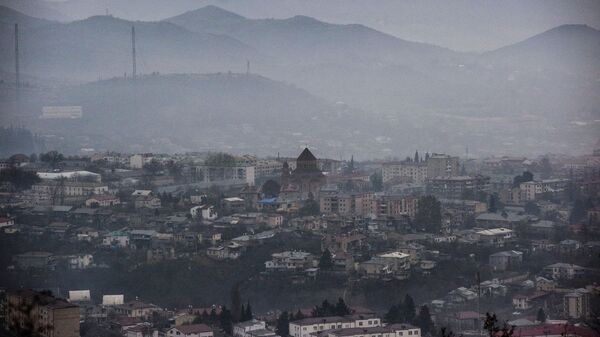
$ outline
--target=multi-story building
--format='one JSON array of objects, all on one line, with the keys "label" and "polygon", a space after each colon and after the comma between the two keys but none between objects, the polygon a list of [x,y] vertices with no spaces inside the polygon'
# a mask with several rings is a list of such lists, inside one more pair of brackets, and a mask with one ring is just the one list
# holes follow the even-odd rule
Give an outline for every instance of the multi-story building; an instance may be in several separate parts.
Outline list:
[{"label": "multi-story building", "polygon": [[154,158],[153,154],[149,153],[146,153],[142,154],[135,154],[129,157],[129,164],[130,168],[135,169],[142,169],[144,165],[145,165],[151,162]]},{"label": "multi-story building", "polygon": [[271,177],[280,175],[283,167],[283,162],[273,159],[264,159],[262,160],[257,160],[255,166],[255,174],[257,178],[264,177]]},{"label": "multi-story building", "polygon": [[42,337],[79,337],[80,333],[80,309],[77,305],[70,303],[63,299],[56,298],[49,294],[28,290],[9,291],[6,298],[7,304],[7,312],[6,329],[18,335],[27,335],[31,334],[38,335]]},{"label": "multi-story building", "polygon": [[372,193],[322,193],[320,196],[320,209],[322,213],[355,216],[366,216],[373,214],[372,209],[372,205],[374,194]]},{"label": "multi-story building", "polygon": [[381,326],[381,319],[373,316],[330,316],[328,317],[312,317],[290,322],[289,327],[289,334],[293,337],[309,337],[314,334],[327,330],[340,329],[359,328],[364,329]]},{"label": "multi-story building", "polygon": [[573,318],[577,319],[586,317],[590,314],[589,307],[589,299],[590,295],[588,290],[581,288],[572,292],[565,294],[563,298],[563,308],[564,314],[566,318]]},{"label": "multi-story building", "polygon": [[189,167],[190,180],[198,187],[208,187],[213,185],[218,186],[243,186],[247,185],[254,186],[256,177],[255,172],[255,166],[250,166],[243,163],[237,163],[230,166],[217,166],[197,165]]},{"label": "multi-story building", "polygon": [[177,326],[170,328],[167,332],[166,336],[169,337],[213,337],[214,335],[212,329],[208,326],[204,324],[193,324],[189,325],[185,325]]},{"label": "multi-story building", "polygon": [[84,201],[85,197],[97,194],[104,194],[108,192],[108,185],[96,182],[70,181],[57,181],[52,180],[48,181],[45,181],[32,185],[31,190],[33,202],[40,205],[62,203],[71,200],[79,200]]},{"label": "multi-story building", "polygon": [[382,181],[385,183],[395,180],[399,180],[401,182],[406,182],[421,183],[425,182],[428,176],[428,167],[426,163],[418,163],[405,161],[403,162],[390,162],[382,164]]},{"label": "multi-story building", "polygon": [[534,181],[524,182],[519,185],[521,192],[521,198],[525,200],[535,200],[542,195],[561,196],[559,195],[563,194],[569,182],[569,179],[546,179],[548,180]]},{"label": "multi-story building", "polygon": [[273,336],[276,333],[272,332],[268,335],[266,328],[266,323],[263,321],[255,319],[238,323],[233,326],[233,337],[252,337],[255,335],[259,335],[264,337],[269,335]]},{"label": "multi-story building", "polygon": [[386,326],[368,327],[342,328],[340,329],[326,330],[316,334],[317,337],[410,337],[420,337],[421,333],[420,328],[405,324],[391,324]]},{"label": "multi-story building", "polygon": [[451,156],[443,154],[435,154],[435,153],[428,157],[427,162],[427,176],[429,179],[437,177],[447,177],[458,176],[460,171],[459,165],[459,157]]},{"label": "multi-story building", "polygon": [[465,199],[465,196],[475,197],[477,193],[490,191],[489,177],[479,175],[475,176],[438,176],[430,179],[428,185],[428,192],[442,199]]},{"label": "multi-story building", "polygon": [[412,196],[381,195],[376,195],[372,202],[372,212],[377,218],[400,217],[405,216],[414,217],[418,210],[418,204],[419,198]]}]

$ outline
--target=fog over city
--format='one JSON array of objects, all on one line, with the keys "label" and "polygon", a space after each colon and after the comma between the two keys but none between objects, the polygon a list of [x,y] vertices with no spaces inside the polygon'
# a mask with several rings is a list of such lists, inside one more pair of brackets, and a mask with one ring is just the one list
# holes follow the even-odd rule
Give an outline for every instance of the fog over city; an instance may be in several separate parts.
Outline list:
[{"label": "fog over city", "polygon": [[600,14],[599,0],[0,0],[0,336],[81,337],[484,337],[600,337]]}]

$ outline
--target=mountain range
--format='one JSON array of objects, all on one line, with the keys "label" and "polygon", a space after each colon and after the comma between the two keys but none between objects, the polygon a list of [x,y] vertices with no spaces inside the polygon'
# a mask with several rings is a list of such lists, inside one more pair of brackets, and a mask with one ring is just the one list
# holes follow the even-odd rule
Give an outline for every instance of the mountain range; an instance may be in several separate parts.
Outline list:
[{"label": "mountain range", "polygon": [[[600,31],[585,25],[562,25],[518,43],[485,53],[460,53],[439,46],[403,40],[359,24],[331,24],[304,15],[283,19],[250,19],[214,6],[208,6],[155,22],[130,21],[109,16],[97,16],[66,23],[37,19],[6,8],[0,8],[0,23],[7,25],[16,21],[23,27],[20,39],[22,72],[27,75],[89,82],[102,78],[131,76],[131,26],[136,29],[137,74],[202,73],[231,73],[226,89],[233,98],[246,88],[232,84],[245,78],[234,74],[249,72],[284,86],[293,84],[306,93],[325,102],[328,108],[317,108],[321,112],[348,106],[353,118],[366,118],[368,123],[359,124],[341,123],[320,125],[338,130],[330,134],[333,146],[349,134],[353,134],[352,125],[362,125],[374,134],[361,134],[364,147],[347,145],[355,153],[373,154],[374,143],[382,150],[378,155],[394,155],[416,147],[460,153],[466,144],[475,143],[472,153],[493,151],[499,147],[505,152],[518,151],[540,151],[567,148],[575,142],[581,147],[592,146],[597,139],[600,98],[593,93],[600,91],[598,56],[600,52]],[[307,104],[307,111],[314,110],[306,100],[294,100],[299,93],[295,91],[287,97],[292,102],[302,102],[289,109],[281,107],[260,118],[260,108],[245,112],[244,103],[238,106],[238,113],[261,120],[255,127],[254,137],[273,133],[265,131],[270,119],[287,120],[288,133],[299,133],[314,116],[303,112],[301,104]],[[146,107],[148,113],[162,115],[172,110],[185,114],[194,109],[181,94],[200,95],[196,92],[178,91],[169,96],[160,96],[167,104],[162,110],[157,103]],[[14,68],[12,29],[5,29],[0,44],[0,77],[10,74]],[[53,104],[79,105],[92,100],[82,100],[71,94],[74,89],[69,87],[51,95]],[[181,136],[194,121],[178,125],[171,134]],[[120,91],[106,90],[104,99],[119,101]],[[222,130],[232,135],[220,147],[227,148],[238,133],[232,129]],[[226,101],[218,101],[211,111],[220,111],[219,104],[235,111]],[[162,118],[149,118],[160,131]],[[82,84],[79,90],[96,90],[94,85]],[[563,134],[560,139],[549,135],[557,129]],[[347,151],[331,146],[334,155]],[[167,77],[153,75],[167,83],[174,83]],[[125,116],[135,114],[127,110],[116,109]],[[181,138],[173,148],[185,147]],[[44,131],[44,126],[36,122],[37,131]],[[156,133],[168,138],[169,130]],[[336,125],[346,125],[348,130],[340,130]],[[206,116],[186,115],[200,120]],[[401,148],[389,148],[395,141]],[[115,84],[124,85],[119,79],[113,79]],[[425,129],[431,137],[422,137]],[[111,130],[110,124],[104,123],[105,129]],[[311,116],[297,121],[295,117]]]}]

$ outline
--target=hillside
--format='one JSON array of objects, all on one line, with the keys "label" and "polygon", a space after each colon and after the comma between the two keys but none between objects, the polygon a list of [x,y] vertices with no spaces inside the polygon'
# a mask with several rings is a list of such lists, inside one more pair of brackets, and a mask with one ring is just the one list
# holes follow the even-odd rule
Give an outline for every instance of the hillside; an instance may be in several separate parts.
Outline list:
[{"label": "hillside", "polygon": [[164,20],[196,32],[207,32],[228,35],[289,63],[334,62],[380,62],[407,63],[438,61],[455,56],[453,52],[443,48],[426,44],[406,41],[358,24],[341,25],[322,22],[311,17],[298,15],[287,19],[249,19],[215,6],[208,6]]},{"label": "hillside", "polygon": [[483,60],[499,65],[522,69],[534,69],[559,70],[573,72],[583,75],[599,76],[600,72],[600,31],[585,25],[562,25],[536,35],[525,40],[487,53],[483,54]]},{"label": "hillside", "polygon": [[[22,72],[47,77],[61,77],[89,80],[118,76],[131,72],[131,27],[136,26],[136,44],[138,59],[138,73],[165,72],[197,72],[226,71],[232,69],[243,69],[247,59],[257,59],[257,53],[250,47],[230,37],[204,33],[194,33],[175,25],[164,22],[133,22],[108,16],[97,16],[65,24],[57,23],[37,28],[33,28],[21,34],[20,41]],[[12,53],[13,39],[3,39],[0,43],[0,61],[3,70],[11,69],[14,57]]]},{"label": "hillside", "polygon": [[[295,87],[254,75],[224,73],[203,75],[157,75],[145,76],[133,81],[120,78],[100,81],[44,93],[30,93],[24,110],[33,112],[27,117],[34,130],[44,135],[53,134],[63,135],[75,143],[101,149],[120,149],[124,151],[165,151],[222,150],[270,155],[285,148],[294,151],[305,143],[321,144],[323,153],[338,155],[342,148],[349,148],[360,142],[347,131],[358,122],[367,130],[374,131],[367,119],[361,119],[352,111],[334,106]],[[60,121],[38,120],[39,113],[43,105],[82,105],[85,116],[80,120]],[[366,140],[360,146],[369,147],[370,141]]]}]

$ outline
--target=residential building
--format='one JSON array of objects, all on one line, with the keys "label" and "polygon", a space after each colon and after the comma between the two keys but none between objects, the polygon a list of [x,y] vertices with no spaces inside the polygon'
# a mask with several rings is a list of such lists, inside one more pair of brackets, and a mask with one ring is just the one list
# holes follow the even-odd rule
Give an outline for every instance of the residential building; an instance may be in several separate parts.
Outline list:
[{"label": "residential building", "polygon": [[[63,299],[56,298],[49,294],[36,292],[31,290],[18,290],[9,292],[6,297],[7,305],[7,314],[6,329],[18,335],[26,335],[34,332],[38,334],[42,337],[80,337],[80,309],[77,305],[70,303]],[[30,310],[21,310],[25,307],[30,308]]]},{"label": "residential building", "polygon": [[210,327],[204,324],[194,324],[190,325],[183,325],[174,327],[168,330],[166,336],[169,337],[213,337],[214,333]]},{"label": "residential building", "polygon": [[34,251],[15,255],[13,258],[13,260],[18,268],[23,270],[32,269],[46,269],[53,268],[55,261],[53,253],[45,252]]},{"label": "residential building", "polygon": [[581,288],[568,293],[564,295],[563,300],[563,311],[566,318],[572,318],[576,319],[583,318],[587,317],[590,313],[590,292],[585,289]]},{"label": "residential building", "polygon": [[381,319],[370,316],[347,316],[343,317],[339,316],[331,316],[327,317],[312,317],[290,322],[289,327],[289,334],[293,337],[311,337],[313,334],[328,330],[354,328],[362,328],[362,329],[381,326]]},{"label": "residential building", "polygon": [[388,183],[394,181],[416,183],[418,184],[423,183],[427,180],[428,174],[428,168],[426,163],[417,163],[410,161],[405,161],[401,162],[388,162],[383,164],[381,169],[382,171],[382,179],[383,183]]},{"label": "residential building", "polygon": [[489,256],[489,264],[493,271],[503,271],[517,267],[522,263],[523,253],[519,251],[512,250],[510,251],[505,251],[494,253]]},{"label": "residential building", "polygon": [[101,194],[97,195],[93,195],[88,199],[84,202],[87,207],[110,207],[115,206],[120,204],[120,200],[117,196],[109,194]]},{"label": "residential building", "polygon": [[278,271],[301,271],[305,270],[309,268],[315,267],[316,263],[315,257],[311,254],[306,252],[298,251],[287,251],[279,253],[272,253],[272,260],[265,262],[265,266],[267,271],[271,272]]},{"label": "residential building", "polygon": [[513,240],[513,230],[508,229],[502,227],[498,228],[495,228],[477,231],[476,233],[480,239],[478,240],[481,244],[485,245],[497,247],[502,247],[509,241]]},{"label": "residential building", "polygon": [[436,176],[429,179],[427,190],[428,188],[428,193],[432,194],[441,199],[464,199],[468,197],[472,198],[476,197],[479,193],[486,193],[490,191],[490,177],[478,175],[476,176]]},{"label": "residential building", "polygon": [[[233,337],[252,337],[252,333],[257,331],[262,332],[266,330],[266,323],[263,321],[255,319],[238,323],[233,326]],[[273,332],[272,335],[276,335]]]},{"label": "residential building", "polygon": [[428,157],[427,162],[427,177],[430,179],[437,177],[447,177],[458,176],[460,171],[459,164],[459,157],[451,156],[443,154],[436,154],[434,153]]},{"label": "residential building", "polygon": [[570,280],[578,278],[585,274],[585,268],[577,265],[565,263],[557,263],[546,266],[543,270],[545,275],[554,280]]}]

